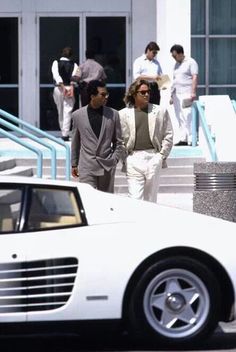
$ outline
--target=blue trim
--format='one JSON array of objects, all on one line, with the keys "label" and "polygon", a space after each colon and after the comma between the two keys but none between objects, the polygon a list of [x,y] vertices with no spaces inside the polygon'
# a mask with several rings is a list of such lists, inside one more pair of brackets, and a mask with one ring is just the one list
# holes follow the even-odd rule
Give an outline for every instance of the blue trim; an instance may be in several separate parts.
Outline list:
[{"label": "blue trim", "polygon": [[[57,138],[46,132],[41,130],[26,122],[21,120],[15,116],[6,112],[0,108],[0,114],[11,121],[22,127],[22,126],[26,127],[32,131],[64,147],[65,148],[66,170],[66,179],[70,181],[70,149],[68,145],[61,139]],[[56,150],[53,146],[34,135],[0,118],[0,124],[13,130],[19,132],[23,135],[50,149],[52,153],[52,158],[51,165],[52,169],[51,172],[51,176],[54,180],[56,177]],[[24,146],[29,149],[27,142],[26,144],[21,143],[21,138],[14,136],[15,138],[7,137]],[[13,136],[13,134],[9,133],[9,136]]]},{"label": "blue trim", "polygon": [[197,131],[198,119],[200,119],[204,135],[206,139],[212,160],[213,161],[218,161],[215,145],[214,141],[212,137],[208,126],[206,121],[205,114],[202,104],[198,101],[195,101],[192,106],[192,128],[193,136],[192,145],[195,146],[197,145]]},{"label": "blue trim", "polygon": [[0,134],[2,134],[6,137],[25,147],[30,150],[37,154],[37,177],[42,178],[42,177],[43,171],[42,173],[43,165],[43,155],[41,151],[37,148],[31,145],[30,144],[9,132],[6,131],[1,128],[0,129]]},{"label": "blue trim", "polygon": [[235,100],[231,100],[235,113],[236,111],[236,101]]}]

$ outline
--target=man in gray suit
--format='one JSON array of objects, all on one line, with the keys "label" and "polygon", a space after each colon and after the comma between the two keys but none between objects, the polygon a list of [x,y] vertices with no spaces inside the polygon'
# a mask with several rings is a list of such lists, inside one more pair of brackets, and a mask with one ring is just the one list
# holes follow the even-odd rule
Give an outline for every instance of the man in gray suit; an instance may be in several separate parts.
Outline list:
[{"label": "man in gray suit", "polygon": [[72,114],[73,126],[72,131],[71,154],[72,176],[79,177],[79,182],[87,183],[100,190],[112,193],[114,192],[114,179],[116,166],[123,152],[123,143],[121,135],[121,129],[119,115],[118,111],[105,106],[109,95],[104,82],[98,80],[94,80],[89,82],[87,89],[90,100],[89,104],[77,110]]}]

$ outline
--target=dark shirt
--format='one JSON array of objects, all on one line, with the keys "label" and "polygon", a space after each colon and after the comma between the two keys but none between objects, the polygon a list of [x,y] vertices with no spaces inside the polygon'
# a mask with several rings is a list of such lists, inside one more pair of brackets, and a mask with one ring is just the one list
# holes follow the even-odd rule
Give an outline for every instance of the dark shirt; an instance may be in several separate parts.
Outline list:
[{"label": "dark shirt", "polygon": [[154,148],[150,139],[149,133],[148,116],[148,110],[146,109],[143,110],[138,108],[135,108],[135,118],[136,136],[134,150],[143,150],[152,149]]},{"label": "dark shirt", "polygon": [[103,114],[103,106],[97,109],[93,109],[89,104],[87,108],[87,109],[89,121],[92,128],[94,132],[97,137],[98,139],[100,134],[102,124]]},{"label": "dark shirt", "polygon": [[63,83],[66,85],[70,85],[70,81],[71,81],[72,74],[74,67],[74,62],[69,60],[70,61],[64,60],[59,60],[58,63],[58,70],[60,75],[63,80]]}]

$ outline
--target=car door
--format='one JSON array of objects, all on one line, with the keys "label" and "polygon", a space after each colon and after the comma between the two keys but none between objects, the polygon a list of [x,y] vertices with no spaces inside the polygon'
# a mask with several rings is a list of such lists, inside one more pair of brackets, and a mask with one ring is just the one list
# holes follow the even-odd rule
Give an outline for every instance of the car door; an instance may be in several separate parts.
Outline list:
[{"label": "car door", "polygon": [[78,258],[76,255],[76,247],[73,243],[73,238],[77,238],[78,228],[86,225],[86,220],[84,216],[78,195],[77,187],[68,187],[40,185],[29,186],[28,195],[28,208],[26,211],[25,224],[23,230],[27,232],[27,250],[26,254],[27,258],[28,276],[28,308],[27,321],[34,321],[41,320],[63,319],[61,315],[64,312],[60,309],[67,303],[71,296],[75,281],[78,267]]},{"label": "car door", "polygon": [[0,189],[0,322],[20,322],[26,320],[27,300],[27,281],[26,258],[26,254],[25,250],[27,241],[26,236],[18,232],[21,210],[23,205],[22,203],[24,188],[17,186],[13,187],[8,184],[1,184]]}]

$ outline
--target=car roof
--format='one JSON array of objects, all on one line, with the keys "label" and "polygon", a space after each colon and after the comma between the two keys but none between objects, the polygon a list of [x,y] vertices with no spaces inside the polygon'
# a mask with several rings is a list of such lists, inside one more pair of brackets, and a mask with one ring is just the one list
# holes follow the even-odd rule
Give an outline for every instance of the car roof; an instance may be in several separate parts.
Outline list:
[{"label": "car roof", "polygon": [[9,176],[0,176],[0,184],[3,183],[8,183],[11,185],[15,184],[42,185],[63,186],[72,187],[87,188],[91,188],[91,186],[87,184],[83,184],[78,182],[79,181],[65,180],[54,180],[50,179],[33,177],[19,176],[11,176],[7,175]]}]

